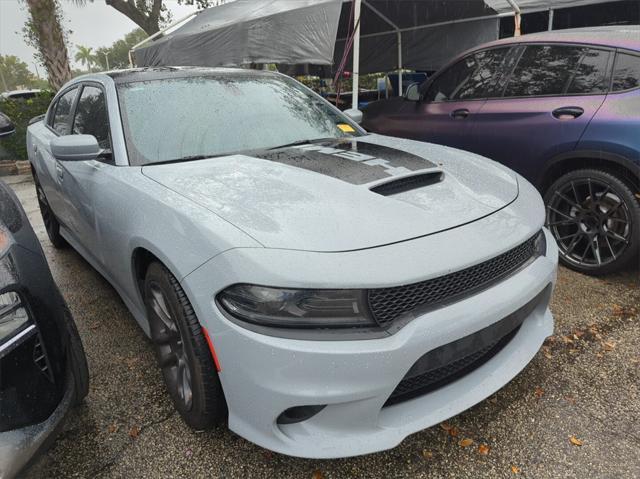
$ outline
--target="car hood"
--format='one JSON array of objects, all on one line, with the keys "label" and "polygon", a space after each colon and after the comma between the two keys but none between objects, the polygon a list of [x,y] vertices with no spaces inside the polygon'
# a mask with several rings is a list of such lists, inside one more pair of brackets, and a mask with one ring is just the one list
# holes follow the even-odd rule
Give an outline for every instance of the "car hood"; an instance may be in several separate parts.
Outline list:
[{"label": "car hood", "polygon": [[512,202],[518,195],[517,179],[513,172],[483,157],[447,147],[377,135],[368,136],[320,141],[289,147],[180,163],[149,165],[142,168],[143,174],[209,210],[241,229],[265,247],[326,252],[357,250],[399,242],[453,228],[489,215]]}]

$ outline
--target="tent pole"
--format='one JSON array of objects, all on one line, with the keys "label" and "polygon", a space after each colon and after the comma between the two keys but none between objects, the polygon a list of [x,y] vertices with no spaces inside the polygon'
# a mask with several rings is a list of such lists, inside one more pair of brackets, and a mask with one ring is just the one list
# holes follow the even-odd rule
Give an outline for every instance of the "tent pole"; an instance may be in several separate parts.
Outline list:
[{"label": "tent pole", "polygon": [[553,29],[554,11],[553,7],[549,9],[548,27],[548,31],[554,30]]},{"label": "tent pole", "polygon": [[398,52],[398,97],[403,95],[402,72],[403,65],[402,52],[402,34],[399,30],[397,34]]},{"label": "tent pole", "polygon": [[352,89],[352,108],[358,110],[359,80],[359,65],[360,43],[360,24],[361,0],[354,0],[354,35],[353,48]]},{"label": "tent pole", "polygon": [[515,0],[506,0],[514,10],[514,37],[521,36],[521,11]]}]

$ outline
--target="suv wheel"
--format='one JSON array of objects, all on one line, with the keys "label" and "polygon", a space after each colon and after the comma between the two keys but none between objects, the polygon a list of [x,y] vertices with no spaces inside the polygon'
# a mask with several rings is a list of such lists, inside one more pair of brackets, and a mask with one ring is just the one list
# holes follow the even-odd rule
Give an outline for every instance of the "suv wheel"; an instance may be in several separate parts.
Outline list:
[{"label": "suv wheel", "polygon": [[572,269],[589,274],[604,274],[614,272],[632,264],[640,248],[640,204],[628,186],[617,177],[607,172],[593,169],[584,169],[566,173],[551,185],[545,194],[546,214],[546,224],[556,239],[558,244],[561,262]]},{"label": "suv wheel", "polygon": [[201,326],[186,295],[175,277],[160,263],[154,262],[148,268],[144,282],[146,308],[150,324],[151,336],[166,385],[175,406],[185,422],[193,429],[204,430],[225,419],[227,415],[227,407],[214,362]]}]

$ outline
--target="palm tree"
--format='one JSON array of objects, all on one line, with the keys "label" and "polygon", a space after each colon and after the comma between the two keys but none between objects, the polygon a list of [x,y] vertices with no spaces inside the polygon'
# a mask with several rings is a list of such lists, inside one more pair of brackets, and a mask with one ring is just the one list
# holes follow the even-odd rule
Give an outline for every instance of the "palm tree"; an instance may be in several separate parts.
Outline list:
[{"label": "palm tree", "polygon": [[86,66],[88,71],[91,71],[91,67],[95,62],[95,56],[92,52],[92,48],[79,45],[77,47],[78,51],[75,55],[75,61],[79,62],[83,65]]},{"label": "palm tree", "polygon": [[61,23],[62,14],[57,0],[26,0],[30,14],[30,18],[26,25],[28,38],[32,40],[36,47],[46,68],[51,86],[57,90],[71,78],[71,72],[63,27]]}]

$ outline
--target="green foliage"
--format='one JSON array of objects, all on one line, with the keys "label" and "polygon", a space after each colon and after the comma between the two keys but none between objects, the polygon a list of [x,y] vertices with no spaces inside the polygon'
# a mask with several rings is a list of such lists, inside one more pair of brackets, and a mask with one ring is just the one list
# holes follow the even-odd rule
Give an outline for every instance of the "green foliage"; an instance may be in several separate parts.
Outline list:
[{"label": "green foliage", "polygon": [[11,55],[0,55],[0,78],[2,79],[0,82],[0,89],[7,91],[23,88],[32,88],[38,80],[33,73],[28,69],[28,65],[15,56]]},{"label": "green foliage", "polygon": [[91,66],[96,62],[96,58],[92,51],[92,48],[80,45],[77,45],[77,51],[75,57],[75,61],[79,62],[86,67],[88,71],[91,71]]},{"label": "green foliage", "polygon": [[130,49],[148,36],[142,29],[137,28],[125,35],[124,39],[118,40],[109,47],[102,47],[97,49],[94,56],[95,63],[100,70],[107,70],[107,62],[105,54],[108,56],[109,69],[119,69],[128,68],[129,64],[129,59],[128,54]]},{"label": "green foliage", "polygon": [[29,121],[34,117],[45,113],[53,97],[53,93],[49,91],[45,91],[31,99],[0,99],[0,110],[8,116],[13,122],[16,128],[16,133],[9,137],[3,139],[3,146],[15,160],[27,160],[26,141],[26,131]]}]

